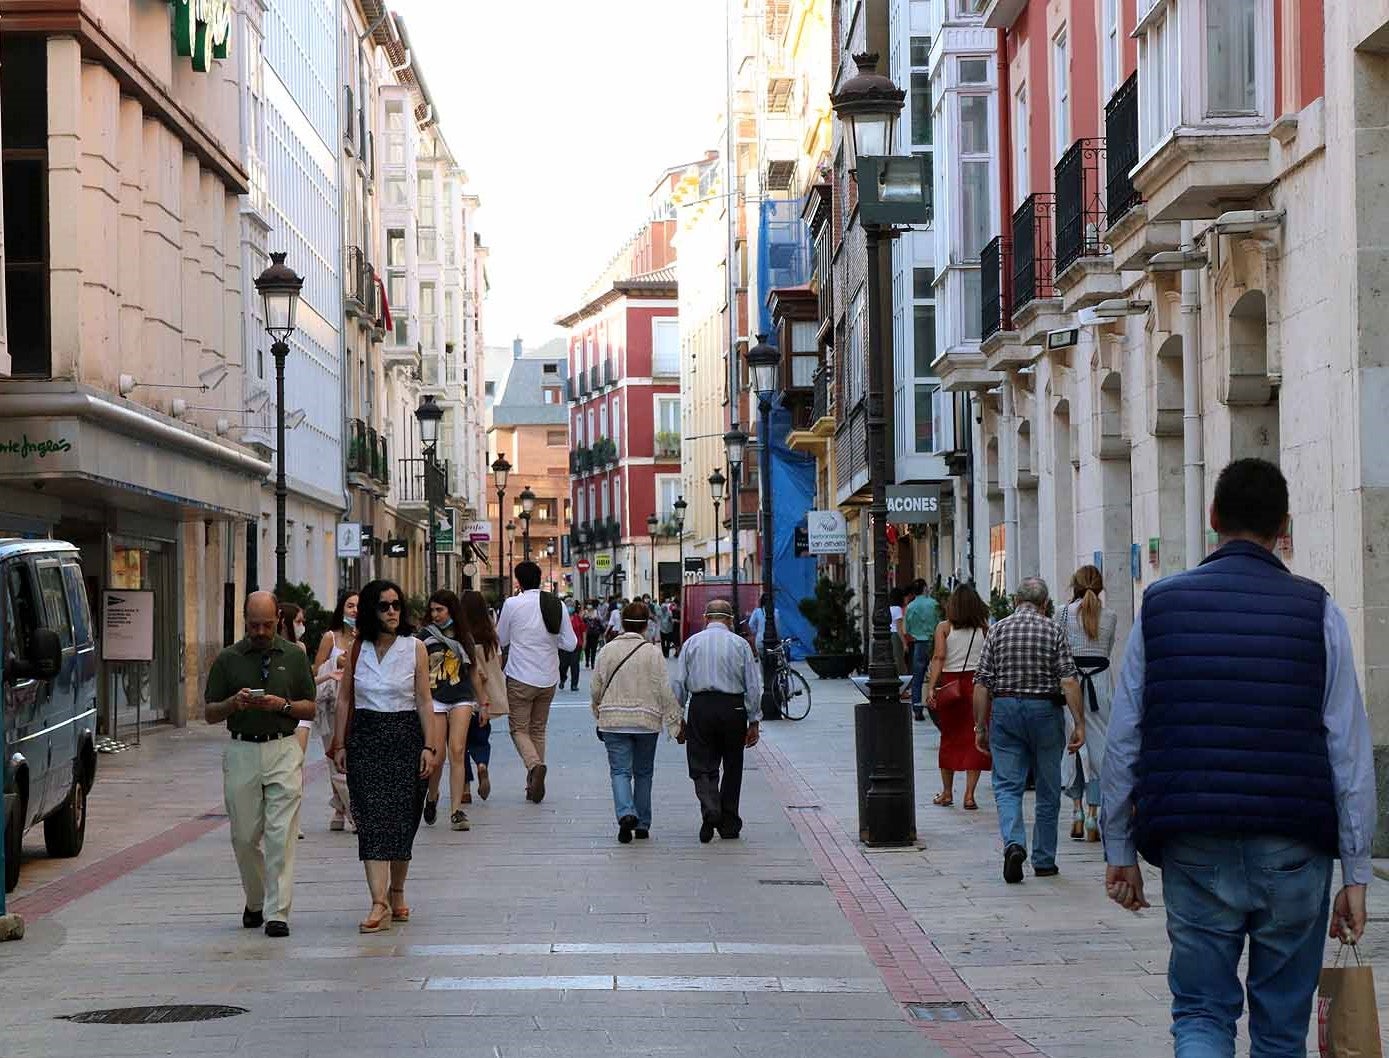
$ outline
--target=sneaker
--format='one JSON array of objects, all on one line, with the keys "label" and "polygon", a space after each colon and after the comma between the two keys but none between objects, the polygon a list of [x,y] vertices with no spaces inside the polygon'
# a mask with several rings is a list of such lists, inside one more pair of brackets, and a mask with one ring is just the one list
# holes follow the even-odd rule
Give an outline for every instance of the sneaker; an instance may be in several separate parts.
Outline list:
[{"label": "sneaker", "polygon": [[1017,884],[1023,880],[1023,866],[1027,856],[1025,848],[1017,844],[1009,844],[1005,850],[1003,873],[1004,880],[1009,884]]},{"label": "sneaker", "polygon": [[648,840],[650,836],[649,828],[644,828],[638,827],[634,833],[635,838],[639,840]]},{"label": "sneaker", "polygon": [[263,912],[260,910],[252,910],[247,908],[243,910],[243,918],[242,920],[243,928],[249,929],[260,928],[264,923]]},{"label": "sneaker", "polygon": [[438,804],[437,800],[426,800],[424,805],[423,814],[423,821],[428,825],[434,825],[437,818]]},{"label": "sneaker", "polygon": [[636,828],[637,820],[635,816],[629,815],[625,815],[619,821],[619,830],[618,839],[621,844],[629,844],[633,839],[633,833]]},{"label": "sneaker", "polygon": [[283,938],[289,936],[290,931],[287,923],[279,920],[273,920],[265,923],[264,930],[266,936],[274,938]]},{"label": "sneaker", "polygon": [[920,707],[913,707],[914,721],[923,721],[926,719],[924,709]]},{"label": "sneaker", "polygon": [[451,820],[451,828],[455,831],[466,831],[470,830],[470,823],[465,813],[460,809],[452,813]]},{"label": "sneaker", "polygon": [[478,795],[484,801],[488,799],[491,791],[491,787],[489,770],[487,764],[477,764]]},{"label": "sneaker", "polygon": [[1059,875],[1059,867],[1055,865],[1048,867],[1034,867],[1034,875],[1039,878],[1054,877]]},{"label": "sneaker", "polygon": [[545,794],[545,781],[547,768],[544,762],[536,765],[528,772],[527,781],[527,799],[537,804],[543,801]]}]

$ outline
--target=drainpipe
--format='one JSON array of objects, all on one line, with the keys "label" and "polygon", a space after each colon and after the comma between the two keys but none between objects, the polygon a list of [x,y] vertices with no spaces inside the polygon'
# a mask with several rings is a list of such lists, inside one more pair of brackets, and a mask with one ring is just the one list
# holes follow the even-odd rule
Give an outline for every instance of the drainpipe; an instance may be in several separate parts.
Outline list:
[{"label": "drainpipe", "polygon": [[999,448],[1001,485],[1004,497],[1005,549],[1005,589],[1011,594],[1019,582],[1020,549],[1020,525],[1018,489],[1016,477],[1017,459],[1017,436],[1015,402],[1012,379],[1008,377],[1002,384],[1002,403],[1000,429],[1001,441]]},{"label": "drainpipe", "polygon": [[[1185,536],[1185,556],[1188,569],[1198,565],[1204,557],[1204,529],[1205,523],[1203,429],[1200,395],[1200,273],[1192,268],[1181,271],[1180,323],[1182,344],[1183,396],[1183,453]],[[1193,221],[1181,221],[1181,240],[1184,248],[1190,248],[1193,240]]]},{"label": "drainpipe", "polygon": [[1012,213],[1013,183],[1010,100],[1011,96],[1010,73],[1006,47],[1007,31],[1001,28],[997,32],[999,150],[1000,232],[1011,237],[1009,222]]}]

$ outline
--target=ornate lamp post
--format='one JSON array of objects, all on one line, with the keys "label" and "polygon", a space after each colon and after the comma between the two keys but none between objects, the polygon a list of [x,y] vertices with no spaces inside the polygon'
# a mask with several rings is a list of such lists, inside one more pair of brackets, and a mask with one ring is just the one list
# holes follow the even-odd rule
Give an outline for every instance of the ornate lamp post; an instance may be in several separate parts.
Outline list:
[{"label": "ornate lamp post", "polygon": [[685,582],[683,534],[688,505],[681,494],[673,504],[673,519],[677,534],[678,544],[679,581],[680,591],[677,600],[680,608],[681,622],[676,628],[677,648],[683,641],[683,620],[684,608],[683,589]]},{"label": "ornate lamp post", "polygon": [[276,444],[277,460],[276,495],[276,593],[280,594],[286,586],[286,522],[287,482],[285,464],[285,370],[289,349],[288,340],[295,329],[295,318],[303,279],[285,264],[286,252],[271,253],[272,264],[265,269],[255,281],[255,285],[263,300],[265,328],[272,338],[272,352],[276,369]]},{"label": "ornate lamp post", "polygon": [[715,517],[714,538],[715,542],[714,561],[714,574],[716,578],[720,576],[721,524],[719,515],[727,479],[720,469],[716,468],[709,476],[708,482],[715,511]]},{"label": "ornate lamp post", "polygon": [[651,592],[653,601],[658,599],[658,582],[656,566],[656,556],[655,551],[656,539],[659,523],[657,515],[653,512],[646,518],[646,523],[650,540],[651,556]]},{"label": "ornate lamp post", "polygon": [[507,562],[508,571],[514,569],[514,554],[515,532],[516,526],[514,520],[509,520],[506,524],[507,542],[508,555]]},{"label": "ornate lamp post", "polygon": [[504,550],[505,542],[503,534],[504,502],[508,477],[512,465],[500,454],[491,467],[498,498],[497,583],[498,601],[499,605],[505,594],[506,558]]},{"label": "ornate lamp post", "polygon": [[760,414],[759,433],[761,464],[760,481],[762,569],[762,591],[765,599],[763,637],[759,649],[763,672],[762,711],[765,719],[780,720],[782,716],[774,690],[774,651],[779,643],[775,614],[773,554],[773,516],[771,504],[771,411],[778,391],[781,359],[780,351],[766,343],[767,335],[760,334],[756,345],[747,351],[746,359],[758,397]]},{"label": "ornate lamp post", "polygon": [[428,515],[427,547],[428,551],[428,590],[431,595],[438,588],[437,559],[437,538],[438,526],[436,508],[443,498],[439,493],[438,480],[440,476],[437,464],[437,442],[440,422],[445,410],[439,406],[433,393],[422,396],[415,413],[420,429],[424,460],[424,483]]},{"label": "ornate lamp post", "polygon": [[731,599],[734,611],[734,631],[740,631],[742,622],[739,600],[738,580],[739,576],[738,542],[739,534],[741,469],[749,436],[740,429],[732,429],[724,435],[727,458],[731,472],[730,477],[731,496],[730,500],[731,522]]},{"label": "ornate lamp post", "polygon": [[[581,525],[577,530],[578,553],[582,556],[587,552],[589,540],[589,530],[586,525]],[[580,571],[579,578],[579,594],[582,600],[591,597],[587,591],[588,583],[587,575]]]},{"label": "ornate lamp post", "polygon": [[868,320],[868,391],[867,406],[868,464],[872,486],[870,515],[873,556],[873,613],[867,702],[855,708],[861,839],[870,846],[911,845],[916,837],[911,722],[907,706],[902,703],[892,654],[887,579],[888,564],[886,486],[890,453],[885,420],[885,394],[890,391],[890,320],[884,312],[881,284],[881,244],[895,235],[894,225],[928,221],[924,168],[918,159],[890,156],[905,95],[888,77],[876,73],[876,54],[854,56],[859,70],[832,97],[833,110],[846,127],[847,164],[859,187],[860,219],[866,233]]},{"label": "ornate lamp post", "polygon": [[528,561],[530,557],[530,524],[536,501],[536,496],[527,485],[521,493],[519,497],[522,509],[521,514],[523,525],[523,560]]}]

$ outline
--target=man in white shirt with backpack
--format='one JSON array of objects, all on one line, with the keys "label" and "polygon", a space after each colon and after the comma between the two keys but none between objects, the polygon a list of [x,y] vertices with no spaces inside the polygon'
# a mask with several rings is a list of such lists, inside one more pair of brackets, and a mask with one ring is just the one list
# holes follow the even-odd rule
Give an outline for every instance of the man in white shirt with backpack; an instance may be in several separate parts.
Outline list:
[{"label": "man in white shirt with backpack", "polygon": [[501,610],[496,631],[506,659],[505,668],[512,740],[527,770],[526,795],[528,800],[539,804],[545,796],[545,758],[546,732],[552,700],[560,677],[559,652],[576,650],[577,638],[562,601],[555,594],[540,591],[541,569],[537,563],[526,561],[515,566],[514,576],[521,593],[506,600]]}]

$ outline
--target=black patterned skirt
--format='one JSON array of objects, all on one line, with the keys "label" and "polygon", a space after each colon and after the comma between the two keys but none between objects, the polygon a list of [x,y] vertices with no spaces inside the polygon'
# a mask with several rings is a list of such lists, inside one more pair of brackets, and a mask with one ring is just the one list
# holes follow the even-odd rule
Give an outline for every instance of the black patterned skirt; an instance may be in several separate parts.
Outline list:
[{"label": "black patterned skirt", "polygon": [[358,838],[360,861],[410,861],[428,784],[418,777],[420,758],[426,744],[416,710],[388,713],[356,708],[347,740],[347,781]]}]

